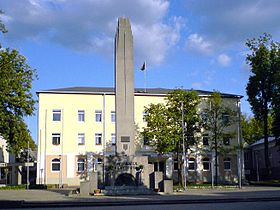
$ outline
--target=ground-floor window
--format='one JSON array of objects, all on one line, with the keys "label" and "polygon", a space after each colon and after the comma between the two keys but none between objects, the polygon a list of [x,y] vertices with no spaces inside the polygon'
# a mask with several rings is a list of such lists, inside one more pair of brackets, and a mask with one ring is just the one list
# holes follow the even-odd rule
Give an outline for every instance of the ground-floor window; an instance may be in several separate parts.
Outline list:
[{"label": "ground-floor window", "polygon": [[60,159],[56,158],[57,159],[53,159],[52,162],[52,170],[53,172],[60,171]]},{"label": "ground-floor window", "polygon": [[81,158],[79,158],[77,162],[78,170],[78,172],[83,172],[85,169],[85,159]]},{"label": "ground-floor window", "polygon": [[209,166],[211,165],[210,161],[208,157],[204,157],[206,158],[203,158],[202,162],[203,166],[203,170],[205,171],[209,171],[211,167]]},{"label": "ground-floor window", "polygon": [[224,161],[224,170],[226,171],[230,171],[231,169],[231,159],[229,158],[225,158]]},{"label": "ground-floor window", "polygon": [[190,160],[188,161],[189,163],[189,168],[187,168],[191,171],[195,170],[195,158],[192,157],[188,159]]}]

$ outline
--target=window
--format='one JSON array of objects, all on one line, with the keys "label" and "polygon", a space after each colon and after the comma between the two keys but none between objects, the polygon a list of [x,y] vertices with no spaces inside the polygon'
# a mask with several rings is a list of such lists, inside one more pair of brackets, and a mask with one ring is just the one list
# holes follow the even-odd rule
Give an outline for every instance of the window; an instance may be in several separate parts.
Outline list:
[{"label": "window", "polygon": [[100,110],[96,110],[95,113],[95,121],[98,122],[102,122],[102,111]]},{"label": "window", "polygon": [[146,122],[146,116],[149,115],[145,112],[143,112],[142,115],[143,122]]},{"label": "window", "polygon": [[52,136],[52,144],[55,145],[59,145],[60,143],[60,133],[53,133]]},{"label": "window", "polygon": [[78,136],[78,145],[84,145],[85,143],[85,134],[83,133],[79,133]]},{"label": "window", "polygon": [[61,121],[61,110],[53,110],[53,121]]},{"label": "window", "polygon": [[145,136],[144,135],[143,144],[149,146],[149,139]]},{"label": "window", "polygon": [[83,158],[79,158],[77,162],[78,170],[78,172],[83,172],[85,169],[85,160]]},{"label": "window", "polygon": [[187,140],[188,145],[193,146],[195,145],[195,138],[193,136],[189,136],[188,135]]},{"label": "window", "polygon": [[224,138],[223,136],[223,141],[224,145],[230,145],[230,137],[229,136],[225,136]]},{"label": "window", "polygon": [[174,159],[174,172],[176,170],[177,172],[178,168],[178,159]]},{"label": "window", "polygon": [[207,146],[208,144],[209,146],[209,141],[208,134],[204,134],[202,138],[204,139],[202,139],[203,141],[203,145]]},{"label": "window", "polygon": [[223,125],[228,125],[229,123],[229,114],[227,113],[222,113],[222,121]]},{"label": "window", "polygon": [[116,122],[116,115],[115,111],[111,111],[111,122],[114,123]]},{"label": "window", "polygon": [[85,111],[83,110],[78,110],[78,122],[84,122],[85,120]]},{"label": "window", "polygon": [[60,159],[56,158],[57,159],[53,159],[52,162],[52,170],[53,172],[60,171]]},{"label": "window", "polygon": [[100,133],[96,133],[95,136],[95,144],[97,145],[101,145],[102,143],[102,134]]},{"label": "window", "polygon": [[208,116],[207,112],[202,112],[201,114],[201,118],[203,123],[206,123],[208,119]]},{"label": "window", "polygon": [[195,158],[190,158],[188,162],[189,164],[189,171],[191,171],[195,170]]},{"label": "window", "polygon": [[111,143],[112,145],[116,145],[116,137],[115,133],[111,133]]},{"label": "window", "polygon": [[225,158],[224,161],[224,171],[230,171],[231,169],[231,159],[229,158]]},{"label": "window", "polygon": [[202,162],[203,166],[203,170],[205,171],[209,171],[210,169],[210,165],[211,165],[210,161],[208,157],[204,157],[206,158],[203,158]]}]

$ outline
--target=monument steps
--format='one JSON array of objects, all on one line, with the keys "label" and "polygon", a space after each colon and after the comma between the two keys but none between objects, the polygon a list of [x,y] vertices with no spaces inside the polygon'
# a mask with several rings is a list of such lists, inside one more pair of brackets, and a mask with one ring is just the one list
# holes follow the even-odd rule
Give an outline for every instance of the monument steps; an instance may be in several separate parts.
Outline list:
[{"label": "monument steps", "polygon": [[106,186],[104,191],[104,195],[139,195],[146,195],[157,194],[151,189],[146,188],[148,187],[142,186]]}]

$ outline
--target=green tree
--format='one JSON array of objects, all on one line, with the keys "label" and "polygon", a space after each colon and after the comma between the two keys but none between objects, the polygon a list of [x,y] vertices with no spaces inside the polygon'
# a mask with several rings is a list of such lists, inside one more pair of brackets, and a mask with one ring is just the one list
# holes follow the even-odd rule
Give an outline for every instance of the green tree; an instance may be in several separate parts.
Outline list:
[{"label": "green tree", "polygon": [[246,45],[250,50],[252,54],[248,54],[246,59],[248,64],[251,66],[251,75],[247,84],[246,91],[248,96],[248,100],[250,104],[255,117],[257,119],[263,124],[264,147],[265,165],[268,173],[270,170],[270,163],[268,151],[268,117],[270,113],[272,104],[272,100],[274,87],[274,83],[275,75],[278,70],[279,73],[279,44],[274,42],[270,34],[265,34],[257,40],[255,39],[247,40]]},{"label": "green tree", "polygon": [[0,97],[0,133],[3,138],[7,140],[8,147],[9,151],[13,152],[17,155],[21,149],[26,148],[29,141],[31,147],[34,147],[34,143],[31,138],[30,133],[25,123],[23,118],[33,114],[35,102],[36,102],[32,97],[31,88],[32,82],[36,75],[35,70],[31,69],[27,63],[25,57],[19,54],[16,50],[5,49],[0,51]]},{"label": "green tree", "polygon": [[205,130],[209,133],[209,135],[211,142],[211,148],[214,152],[215,160],[215,184],[217,187],[218,181],[218,155],[224,152],[223,142],[225,137],[231,137],[235,135],[235,133],[229,133],[226,128],[230,127],[236,120],[237,116],[236,111],[230,108],[224,103],[220,93],[218,92],[213,92],[209,98],[207,99],[205,109],[203,110],[202,117],[204,122],[204,126]]},{"label": "green tree", "polygon": [[[193,139],[196,130],[198,126],[199,117],[197,113],[197,107],[200,102],[197,92],[193,91],[188,91],[180,89],[176,89],[170,93],[166,99],[166,104],[151,104],[147,107],[145,107],[145,111],[147,114],[145,118],[147,125],[142,134],[143,134],[144,138],[148,140],[150,145],[154,147],[155,151],[161,154],[168,153],[177,153],[179,164],[179,170],[178,177],[181,177],[180,171],[180,167],[182,166],[181,158],[179,158],[179,154],[181,154],[182,150],[182,131],[182,110],[184,114],[184,121],[187,126],[184,132],[187,138],[185,144],[186,150],[190,139]],[[183,105],[183,111],[182,108],[182,103]]]},{"label": "green tree", "polygon": [[276,54],[275,52],[276,56],[275,60],[276,60],[274,69],[275,69],[273,81],[273,85],[272,102],[272,113],[273,119],[272,128],[272,132],[276,139],[277,145],[279,145],[280,147],[280,54],[279,43],[278,46]]},{"label": "green tree", "polygon": [[[242,115],[241,118],[242,137],[247,144],[251,144],[262,138],[264,133],[262,124],[258,119],[251,117],[247,117],[246,115]],[[272,135],[272,124],[273,120],[270,114],[268,117],[268,134],[271,135]]]}]

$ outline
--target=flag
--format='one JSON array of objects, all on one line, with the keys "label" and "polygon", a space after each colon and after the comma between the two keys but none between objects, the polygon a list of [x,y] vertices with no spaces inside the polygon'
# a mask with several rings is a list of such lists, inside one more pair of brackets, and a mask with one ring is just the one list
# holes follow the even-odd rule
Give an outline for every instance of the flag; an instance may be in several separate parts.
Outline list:
[{"label": "flag", "polygon": [[140,69],[142,71],[146,70],[146,63],[145,61]]}]

